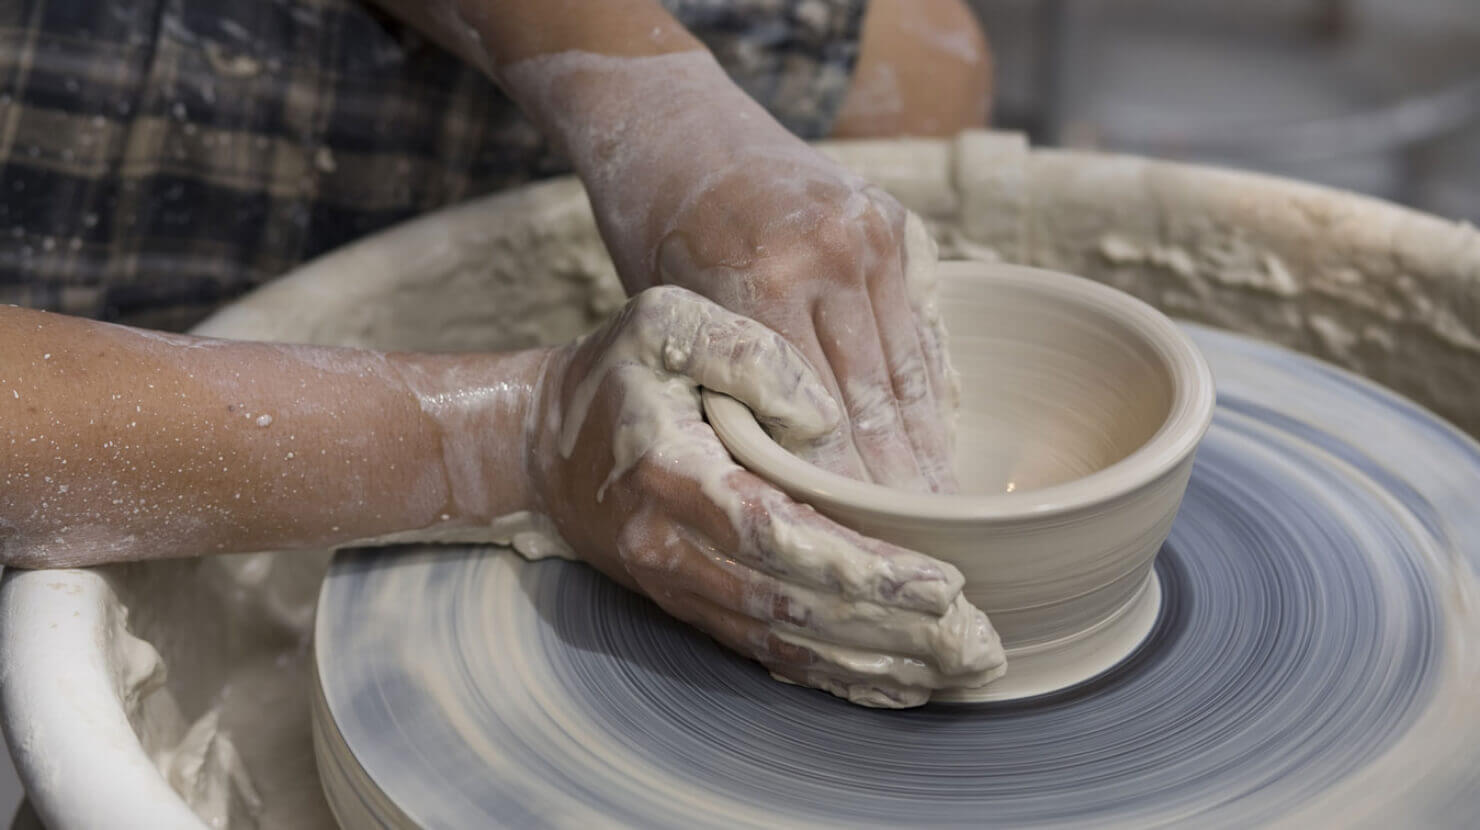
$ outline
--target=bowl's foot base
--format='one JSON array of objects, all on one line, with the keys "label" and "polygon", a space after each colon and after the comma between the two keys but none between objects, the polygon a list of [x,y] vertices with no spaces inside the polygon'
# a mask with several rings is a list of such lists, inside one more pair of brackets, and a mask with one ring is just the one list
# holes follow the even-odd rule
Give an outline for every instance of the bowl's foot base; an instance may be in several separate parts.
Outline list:
[{"label": "bowl's foot base", "polygon": [[1016,700],[1054,693],[1092,679],[1109,670],[1133,653],[1154,628],[1160,610],[1162,594],[1159,580],[1153,569],[1137,594],[1119,613],[1087,632],[1066,640],[1018,649],[1007,648],[1008,671],[1002,678],[981,688],[936,692],[932,700],[956,702],[988,702]]}]

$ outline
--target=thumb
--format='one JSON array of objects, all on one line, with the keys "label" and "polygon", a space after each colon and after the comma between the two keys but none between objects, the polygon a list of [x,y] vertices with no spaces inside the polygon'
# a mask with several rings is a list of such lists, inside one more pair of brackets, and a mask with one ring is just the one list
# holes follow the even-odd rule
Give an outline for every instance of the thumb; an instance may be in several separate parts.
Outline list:
[{"label": "thumb", "polygon": [[731,396],[749,406],[778,439],[806,442],[827,434],[839,424],[842,412],[804,355],[780,335],[762,324],[729,311],[685,289],[673,286],[661,286],[643,292],[643,297],[662,321],[650,330],[659,336],[652,357],[662,369],[687,377],[700,386]]}]

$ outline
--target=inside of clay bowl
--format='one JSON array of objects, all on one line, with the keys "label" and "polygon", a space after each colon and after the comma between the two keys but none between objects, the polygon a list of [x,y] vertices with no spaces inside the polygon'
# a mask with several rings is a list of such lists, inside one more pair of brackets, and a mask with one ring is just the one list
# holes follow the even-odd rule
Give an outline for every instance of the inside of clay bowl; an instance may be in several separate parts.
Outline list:
[{"label": "inside of clay bowl", "polygon": [[1211,372],[1190,339],[1162,313],[1119,291],[1087,280],[1043,270],[987,263],[942,262],[940,307],[948,330],[950,355],[962,383],[955,459],[961,492],[947,495],[905,492],[828,473],[787,452],[766,435],[747,408],[724,396],[705,393],[707,415],[724,444],[741,463],[822,512],[860,531],[952,562],[966,575],[966,595],[992,618],[1009,652],[1009,678],[998,682],[997,698],[1039,693],[1093,676],[1129,653],[1154,624],[1158,594],[1151,566],[1184,493],[1196,447],[1211,420],[1214,396]]},{"label": "inside of clay bowl", "polygon": [[1142,338],[1128,337],[1121,321],[1109,316],[1086,314],[1078,304],[1064,303],[1060,292],[1028,284],[1014,287],[1011,300],[975,292],[950,292],[943,309],[950,334],[952,358],[962,380],[956,463],[960,492],[967,495],[1024,492],[1079,479],[1122,460],[1149,441],[1170,416],[1174,388],[1173,371]]}]

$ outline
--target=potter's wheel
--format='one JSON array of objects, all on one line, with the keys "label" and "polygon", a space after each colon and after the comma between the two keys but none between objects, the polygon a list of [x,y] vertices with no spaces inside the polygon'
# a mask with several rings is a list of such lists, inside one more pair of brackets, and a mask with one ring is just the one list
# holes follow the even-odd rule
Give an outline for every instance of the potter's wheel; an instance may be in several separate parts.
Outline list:
[{"label": "potter's wheel", "polygon": [[1220,403],[1175,526],[1156,566],[1162,605],[1149,637],[1130,658],[1088,683],[1041,698],[990,704],[936,704],[905,712],[866,710],[809,690],[783,686],[580,565],[551,561],[529,564],[506,552],[459,548],[340,553],[323,588],[317,619],[316,747],[330,800],[344,826],[697,826],[1011,824],[1336,824],[1467,825],[1480,810],[1480,709],[1471,692],[1480,677],[1474,582],[1480,559],[1480,447],[1426,412],[1361,380],[1272,346],[1193,327],[1218,379]]}]

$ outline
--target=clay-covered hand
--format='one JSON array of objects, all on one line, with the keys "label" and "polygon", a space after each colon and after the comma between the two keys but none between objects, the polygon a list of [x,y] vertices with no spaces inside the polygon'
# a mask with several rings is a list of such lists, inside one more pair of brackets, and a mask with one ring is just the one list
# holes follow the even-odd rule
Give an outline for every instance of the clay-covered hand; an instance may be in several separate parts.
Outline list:
[{"label": "clay-covered hand", "polygon": [[700,386],[729,394],[749,405],[768,426],[795,446],[828,434],[840,418],[836,405],[799,350],[770,330],[677,287],[659,287],[643,292],[601,330],[548,356],[529,418],[529,475],[537,503],[577,554],[616,580],[649,596],[667,612],[702,629],[723,644],[762,663],[781,679],[823,689],[863,705],[895,707],[919,705],[937,688],[980,686],[1003,672],[1004,655],[988,619],[962,596],[963,577],[954,566],[853,533],[785,495],[734,463],[701,415]]},{"label": "clay-covered hand", "polygon": [[780,332],[808,358],[831,393],[844,405],[847,428],[805,453],[813,463],[855,477],[913,490],[954,491],[950,421],[957,403],[933,295],[935,248],[923,226],[884,191],[866,183],[799,141],[785,152],[733,159],[728,171],[714,173],[702,197],[662,208],[672,212],[655,247],[659,282],[688,287]]},{"label": "clay-covered hand", "polygon": [[693,51],[638,59],[564,53],[510,66],[504,77],[535,117],[561,140],[586,184],[600,229],[628,289],[634,292],[659,284],[682,285],[780,333],[810,361],[825,387],[843,406],[844,426],[831,440],[807,448],[808,459],[837,472],[906,489],[954,490],[950,421],[956,393],[933,300],[934,245],[920,222],[891,197],[795,137],[732,82],[707,52]]}]

